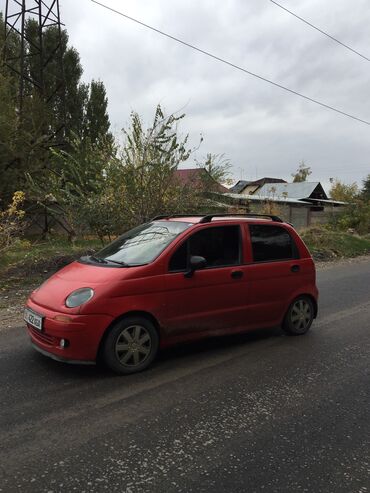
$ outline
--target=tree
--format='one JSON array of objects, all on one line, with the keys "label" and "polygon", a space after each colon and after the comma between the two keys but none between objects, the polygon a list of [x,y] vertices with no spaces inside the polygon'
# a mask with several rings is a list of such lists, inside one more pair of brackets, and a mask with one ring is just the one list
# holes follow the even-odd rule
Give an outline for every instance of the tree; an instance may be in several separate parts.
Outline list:
[{"label": "tree", "polygon": [[366,197],[366,184],[369,177],[364,180],[364,189],[360,191],[356,182],[348,185],[344,184],[338,180],[330,179],[333,184],[330,194],[333,199],[347,202],[349,205],[344,208],[340,213],[333,218],[333,223],[335,227],[344,230],[352,230],[359,234],[370,234],[370,202]]},{"label": "tree", "polygon": [[106,175],[106,171],[110,161],[115,159],[115,151],[110,142],[91,143],[88,139],[83,142],[76,136],[70,143],[70,150],[54,149],[54,158],[55,164],[54,169],[49,169],[41,176],[28,174],[27,177],[33,198],[46,209],[51,216],[67,231],[70,239],[76,238],[77,234],[90,233],[95,233],[103,240],[104,236],[109,235],[115,230],[116,217],[112,209],[116,202],[115,197],[111,196]]},{"label": "tree", "polygon": [[78,138],[74,141],[71,151],[57,150],[54,157],[58,165],[43,176],[29,176],[29,181],[36,197],[44,197],[38,200],[53,212],[52,204],[56,202],[63,211],[68,224],[70,236],[85,232],[96,233],[103,241],[105,236],[109,237],[144,222],[161,213],[178,213],[194,211],[203,204],[205,200],[198,191],[178,184],[174,178],[174,172],[180,164],[188,159],[192,151],[187,145],[187,136],[179,138],[177,126],[184,116],[165,116],[163,110],[158,105],[151,126],[146,130],[139,115],[133,111],[131,115],[131,123],[128,129],[124,130],[125,142],[118,150],[114,147],[109,139],[92,142],[88,139],[83,142]]},{"label": "tree", "polygon": [[108,170],[108,177],[115,190],[114,194],[120,202],[127,226],[133,226],[146,221],[157,214],[165,212],[180,212],[188,207],[192,203],[180,199],[182,187],[174,181],[174,172],[180,164],[189,158],[191,151],[187,146],[188,135],[180,139],[177,130],[178,123],[183,119],[185,115],[175,116],[165,116],[160,104],[156,109],[152,124],[148,129],[144,129],[143,123],[139,115],[135,111],[131,115],[131,126],[124,131],[125,143],[120,153],[118,162],[113,162],[113,167]]},{"label": "tree", "polygon": [[370,201],[370,173],[363,181],[363,187],[361,193],[363,199],[367,201]]},{"label": "tree", "polygon": [[86,110],[85,137],[88,137],[92,143],[98,143],[100,139],[109,140],[113,140],[111,133],[109,132],[110,126],[109,116],[107,111],[108,101],[105,88],[103,82],[92,80],[89,90],[89,96],[86,105]]},{"label": "tree", "polygon": [[[49,177],[49,171],[57,174],[60,161],[50,154],[50,135],[58,131],[65,120],[67,130],[65,134],[59,133],[59,140],[65,144],[64,149],[70,154],[74,152],[90,152],[92,144],[99,140],[104,150],[108,140],[113,147],[113,138],[109,131],[110,124],[107,112],[107,99],[103,83],[92,81],[91,85],[81,82],[82,68],[78,52],[72,47],[68,46],[68,35],[66,30],[62,30],[62,53],[65,82],[65,98],[63,97],[59,61],[53,56],[59,33],[55,25],[45,29],[43,41],[44,60],[49,60],[43,74],[45,90],[48,95],[55,92],[54,96],[47,101],[44,95],[29,82],[25,83],[22,115],[20,115],[18,93],[19,83],[17,75],[5,67],[1,58],[0,63],[0,168],[2,179],[0,183],[1,208],[10,200],[14,191],[23,190],[31,182],[25,178],[26,172],[32,177],[47,184]],[[25,28],[27,37],[25,62],[27,72],[33,76],[36,80],[40,80],[40,61],[34,48],[39,44],[37,20],[29,19]],[[11,33],[8,46],[8,55],[20,53],[20,37],[15,33]],[[84,146],[84,150],[76,150],[76,139]],[[4,31],[5,25],[0,12],[0,31]],[[0,36],[0,57],[3,52],[3,40]],[[91,159],[85,165],[90,165],[94,167]]]},{"label": "tree", "polygon": [[24,106],[24,118],[20,119],[18,108],[17,96],[14,91],[14,81],[7,71],[0,69],[0,177],[0,208],[4,207],[6,203],[10,201],[13,194],[16,190],[25,190],[26,182],[25,175],[26,171],[33,173],[41,172],[41,168],[45,164],[46,154],[44,127],[44,121],[47,109],[37,96],[25,99]]},{"label": "tree", "polygon": [[230,174],[231,176],[232,165],[229,160],[225,158],[224,154],[217,154],[207,153],[204,163],[197,161],[197,166],[205,169],[207,173],[204,178],[206,183],[205,184],[206,189],[211,191],[217,183],[221,184],[225,183],[231,185]]},{"label": "tree", "polygon": [[308,176],[312,174],[311,168],[305,164],[304,160],[302,160],[296,172],[291,175],[293,178],[293,182],[303,182],[307,180]]},{"label": "tree", "polygon": [[332,186],[329,193],[330,197],[334,200],[346,202],[352,202],[358,196],[359,192],[358,186],[355,182],[351,184],[345,184],[339,180],[331,178],[330,181],[332,184]]}]

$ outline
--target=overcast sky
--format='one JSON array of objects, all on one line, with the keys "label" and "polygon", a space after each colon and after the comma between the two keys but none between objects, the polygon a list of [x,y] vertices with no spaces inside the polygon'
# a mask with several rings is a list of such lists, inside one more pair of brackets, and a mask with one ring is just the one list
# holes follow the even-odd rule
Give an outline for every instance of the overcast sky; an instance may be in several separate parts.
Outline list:
[{"label": "overcast sky", "polygon": [[[109,99],[109,112],[114,133],[128,123],[131,109],[137,111],[149,122],[159,101],[169,114],[182,109],[187,114],[181,126],[182,132],[189,133],[193,146],[198,142],[201,133],[205,140],[197,153],[198,160],[208,152],[225,155],[232,162],[235,178],[252,179],[265,176],[283,177],[288,180],[303,158],[312,169],[311,181],[322,181],[327,188],[329,177],[336,177],[346,182],[361,181],[370,171],[370,127],[308,102],[178,44],[104,9],[88,0],[60,0],[62,17],[68,30],[71,43],[80,52],[85,80],[100,79],[104,81]],[[106,4],[252,71],[370,122],[370,63],[340,46],[282,10],[268,0],[189,0],[185,1],[163,0],[100,0]],[[282,4],[370,58],[370,0],[300,0],[280,0]]]}]

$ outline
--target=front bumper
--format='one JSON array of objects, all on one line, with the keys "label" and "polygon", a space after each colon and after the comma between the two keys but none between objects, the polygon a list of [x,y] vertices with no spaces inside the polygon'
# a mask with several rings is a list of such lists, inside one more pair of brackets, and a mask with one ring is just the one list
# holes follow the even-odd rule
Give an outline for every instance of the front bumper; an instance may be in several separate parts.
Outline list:
[{"label": "front bumper", "polygon": [[[66,361],[78,363],[95,363],[99,345],[105,331],[112,321],[114,319],[108,315],[68,315],[47,309],[38,305],[30,300],[28,300],[27,307],[44,317],[43,324],[43,330],[40,331],[27,324],[27,330],[33,346],[40,352],[59,361]],[[61,339],[67,340],[67,347],[60,347]],[[60,316],[64,317],[64,321],[55,319]]]}]

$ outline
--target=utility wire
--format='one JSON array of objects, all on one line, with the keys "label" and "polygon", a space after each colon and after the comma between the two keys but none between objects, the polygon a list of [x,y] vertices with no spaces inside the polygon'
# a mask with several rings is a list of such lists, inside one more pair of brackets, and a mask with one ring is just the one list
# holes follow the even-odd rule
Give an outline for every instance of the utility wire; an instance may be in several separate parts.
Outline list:
[{"label": "utility wire", "polygon": [[370,58],[367,57],[336,38],[324,31],[319,28],[303,18],[294,13],[274,0],[270,0],[270,3],[271,2],[277,6],[290,14],[306,24],[332,40],[347,49],[361,57],[367,61],[370,62]]},{"label": "utility wire", "polygon": [[96,0],[92,0],[90,1],[108,10],[134,22],[181,44],[199,52],[220,62],[261,80],[311,102],[357,121],[370,126],[370,122],[336,108],[305,95],[271,80],[250,71],[224,59],[204,50],[165,32],[158,29],[128,15],[114,9]]}]

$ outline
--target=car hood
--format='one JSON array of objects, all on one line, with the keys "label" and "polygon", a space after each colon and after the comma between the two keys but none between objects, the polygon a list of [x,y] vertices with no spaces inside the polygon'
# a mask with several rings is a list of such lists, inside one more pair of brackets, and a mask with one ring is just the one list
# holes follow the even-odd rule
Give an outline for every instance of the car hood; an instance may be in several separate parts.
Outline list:
[{"label": "car hood", "polygon": [[42,307],[60,312],[71,313],[79,313],[81,307],[71,308],[65,307],[65,301],[69,294],[75,290],[80,288],[89,287],[94,289],[95,293],[94,297],[84,305],[93,302],[96,297],[107,290],[107,285],[110,286],[117,281],[125,279],[128,275],[132,276],[137,268],[104,267],[81,263],[77,262],[73,262],[53,275],[42,284],[39,288],[32,292],[30,297],[33,302]]}]

